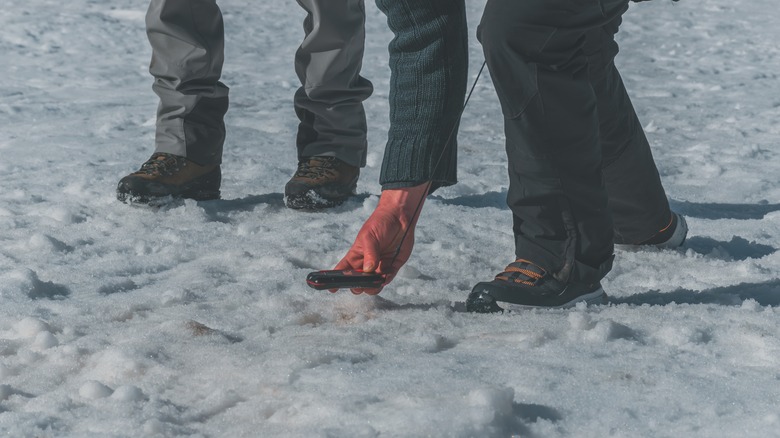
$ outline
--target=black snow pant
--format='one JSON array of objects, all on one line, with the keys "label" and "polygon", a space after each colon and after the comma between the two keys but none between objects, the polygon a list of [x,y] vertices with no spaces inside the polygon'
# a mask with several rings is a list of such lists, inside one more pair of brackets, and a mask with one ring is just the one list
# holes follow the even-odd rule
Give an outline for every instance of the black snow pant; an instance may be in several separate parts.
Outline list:
[{"label": "black snow pant", "polygon": [[671,213],[647,140],[613,61],[619,49],[614,39],[629,0],[488,0],[478,33],[505,118],[506,145],[510,181],[508,203],[513,215],[517,257],[533,261],[563,282],[592,282],[601,280],[611,268],[615,243],[638,243],[648,239],[669,224]]}]

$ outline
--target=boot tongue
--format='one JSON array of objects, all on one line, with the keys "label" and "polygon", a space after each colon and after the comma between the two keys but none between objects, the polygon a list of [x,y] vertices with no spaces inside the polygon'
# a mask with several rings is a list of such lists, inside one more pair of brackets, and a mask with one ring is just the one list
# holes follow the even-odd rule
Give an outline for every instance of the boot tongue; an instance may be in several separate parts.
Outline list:
[{"label": "boot tongue", "polygon": [[333,161],[333,157],[312,157],[309,162],[310,167],[311,166],[323,166],[330,167],[330,166]]}]

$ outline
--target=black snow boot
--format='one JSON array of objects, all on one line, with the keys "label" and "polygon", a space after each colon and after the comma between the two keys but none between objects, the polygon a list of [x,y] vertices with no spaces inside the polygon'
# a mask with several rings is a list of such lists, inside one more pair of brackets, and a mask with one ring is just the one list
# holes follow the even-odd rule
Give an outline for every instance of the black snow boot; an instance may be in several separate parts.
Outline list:
[{"label": "black snow boot", "polygon": [[519,259],[508,265],[504,272],[500,273],[491,282],[481,282],[474,286],[466,301],[466,308],[467,312],[486,313],[504,312],[503,308],[496,303],[501,302],[506,303],[513,307],[533,307],[550,308],[569,307],[583,301],[592,304],[601,304],[606,302],[607,297],[599,282],[589,284],[563,283],[557,280],[540,267],[526,260]]}]

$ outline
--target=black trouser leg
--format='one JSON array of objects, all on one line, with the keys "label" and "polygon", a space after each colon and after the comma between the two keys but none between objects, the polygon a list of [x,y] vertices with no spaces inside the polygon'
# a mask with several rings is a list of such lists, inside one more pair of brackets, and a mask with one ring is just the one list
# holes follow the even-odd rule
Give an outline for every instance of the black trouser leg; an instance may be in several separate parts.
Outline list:
[{"label": "black trouser leg", "polygon": [[[489,68],[504,112],[510,182],[508,203],[513,213],[517,257],[533,261],[563,281],[590,282],[602,278],[611,266],[613,247],[613,226],[603,172],[603,154],[600,136],[600,101],[604,84],[594,86],[585,47],[591,44],[605,53],[611,53],[606,66],[617,51],[611,34],[603,30],[610,24],[614,25],[627,8],[627,0],[572,1],[568,0],[488,0],[479,33]],[[585,40],[595,30],[605,34],[595,42]],[[604,77],[614,81],[618,75]]]},{"label": "black trouser leg", "polygon": [[648,239],[670,223],[671,213],[665,191],[661,183],[649,144],[620,76],[613,62],[617,49],[613,36],[618,30],[620,19],[616,19],[602,28],[590,32],[586,37],[584,50],[588,59],[590,80],[597,98],[597,109],[599,117],[600,140],[603,159],[603,170],[609,202],[609,207],[614,223],[615,243],[638,243]]}]

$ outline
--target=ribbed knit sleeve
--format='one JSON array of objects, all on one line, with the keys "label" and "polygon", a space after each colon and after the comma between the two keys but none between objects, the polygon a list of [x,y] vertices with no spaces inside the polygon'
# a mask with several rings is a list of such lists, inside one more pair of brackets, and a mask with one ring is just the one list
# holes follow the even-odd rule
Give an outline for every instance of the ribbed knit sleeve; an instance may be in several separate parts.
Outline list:
[{"label": "ribbed knit sleeve", "polygon": [[434,188],[456,183],[457,154],[456,131],[452,135],[446,150],[442,153],[451,133],[456,126],[466,91],[468,31],[464,0],[376,0],[377,6],[387,15],[388,23],[395,36],[389,46],[391,75],[389,102],[390,106],[390,128],[380,178],[383,189],[416,186],[431,179]]}]

